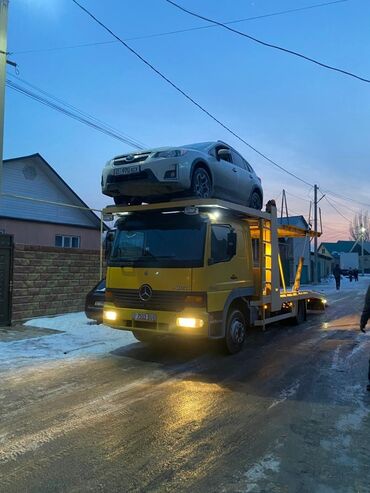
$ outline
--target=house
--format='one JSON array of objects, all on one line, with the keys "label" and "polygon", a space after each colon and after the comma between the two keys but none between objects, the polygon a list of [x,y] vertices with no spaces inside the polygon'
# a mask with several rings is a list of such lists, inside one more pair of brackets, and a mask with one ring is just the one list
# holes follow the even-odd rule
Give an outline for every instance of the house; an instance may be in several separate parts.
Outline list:
[{"label": "house", "polygon": [[[301,283],[309,283],[311,280],[310,257],[310,239],[308,235],[306,237],[298,238],[290,238],[280,239],[280,251],[286,283],[293,284],[300,257],[303,257],[303,266],[301,276]],[[302,215],[298,216],[294,216],[279,218],[278,222],[285,225],[287,224],[301,228],[308,232],[310,231],[310,226]]]},{"label": "house", "polygon": [[[0,202],[0,232],[12,235],[16,244],[37,245],[66,248],[77,248],[99,250],[101,238],[100,229],[100,220],[46,161],[39,153],[33,155],[4,160],[3,171],[3,196]],[[33,201],[20,198],[23,196],[30,197],[37,200]],[[58,205],[58,203],[67,204],[74,207]],[[10,197],[5,194],[17,195],[17,197]]]},{"label": "house", "polygon": [[[328,252],[322,253],[318,252],[318,279],[320,280],[329,276],[332,272],[334,264],[334,258]],[[311,277],[313,280],[314,262],[314,252],[311,252]]]},{"label": "house", "polygon": [[370,273],[370,242],[364,242],[364,254],[362,259],[362,247],[361,242],[356,243],[354,240],[340,240],[336,242],[324,242],[319,245],[318,251],[320,254],[331,255],[333,259],[333,263],[339,263],[339,257],[341,253],[345,253],[354,252],[359,254],[359,267],[361,272],[363,265],[365,273]]},{"label": "house", "polygon": [[86,293],[98,282],[101,274],[100,258],[101,236],[101,221],[46,161],[39,153],[28,156],[5,160],[3,170],[3,194],[0,198],[0,256],[0,325],[8,325],[13,321],[35,317],[83,310]]}]

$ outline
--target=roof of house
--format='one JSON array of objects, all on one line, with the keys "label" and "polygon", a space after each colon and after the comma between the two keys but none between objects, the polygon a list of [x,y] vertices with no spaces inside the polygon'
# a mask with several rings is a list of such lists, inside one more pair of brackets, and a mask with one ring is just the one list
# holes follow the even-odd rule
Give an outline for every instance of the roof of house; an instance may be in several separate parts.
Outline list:
[{"label": "roof of house", "polygon": [[302,214],[297,216],[293,216],[278,218],[278,223],[284,225],[288,225],[297,226],[301,228],[305,229],[308,231],[311,229],[308,223]]},{"label": "roof of house", "polygon": [[100,229],[100,219],[40,154],[35,154],[4,160],[3,187],[3,195],[0,205],[0,217],[33,221],[41,221],[74,225],[94,229]]},{"label": "roof of house", "polygon": [[[338,253],[349,253],[354,246],[355,242],[354,240],[340,240],[336,242],[321,242],[319,249],[323,246],[328,251],[332,254]],[[370,254],[370,242],[364,242],[364,254]],[[357,244],[353,251],[360,253],[361,249],[361,244],[357,242]]]}]

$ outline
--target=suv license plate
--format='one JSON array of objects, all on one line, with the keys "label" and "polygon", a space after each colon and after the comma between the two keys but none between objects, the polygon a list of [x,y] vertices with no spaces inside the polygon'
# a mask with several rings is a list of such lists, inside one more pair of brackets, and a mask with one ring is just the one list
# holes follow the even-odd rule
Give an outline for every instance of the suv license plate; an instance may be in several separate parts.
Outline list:
[{"label": "suv license plate", "polygon": [[114,175],[126,175],[130,174],[139,173],[140,171],[140,166],[126,166],[124,167],[115,169],[114,171]]},{"label": "suv license plate", "polygon": [[144,313],[134,313],[132,318],[133,318],[134,321],[155,322],[156,322],[157,318],[156,314]]}]

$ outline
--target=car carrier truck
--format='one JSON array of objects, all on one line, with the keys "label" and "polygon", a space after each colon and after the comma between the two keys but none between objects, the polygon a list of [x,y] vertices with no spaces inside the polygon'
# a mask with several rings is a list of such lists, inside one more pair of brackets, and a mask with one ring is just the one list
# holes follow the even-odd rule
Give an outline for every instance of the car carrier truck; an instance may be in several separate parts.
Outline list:
[{"label": "car carrier truck", "polygon": [[115,239],[107,267],[105,304],[103,314],[104,323],[113,328],[131,331],[138,340],[144,342],[156,341],[163,336],[178,335],[222,340],[227,353],[236,353],[242,348],[249,326],[259,326],[264,328],[267,324],[284,320],[298,324],[304,321],[308,310],[324,309],[325,301],[321,294],[300,289],[301,263],[298,267],[294,286],[291,290],[286,288],[279,252],[278,238],[283,237],[302,237],[315,234],[290,225],[278,224],[276,205],[272,200],[266,205],[266,212],[215,199],[188,199],[177,201],[136,206],[108,206],[103,214],[117,217]]}]

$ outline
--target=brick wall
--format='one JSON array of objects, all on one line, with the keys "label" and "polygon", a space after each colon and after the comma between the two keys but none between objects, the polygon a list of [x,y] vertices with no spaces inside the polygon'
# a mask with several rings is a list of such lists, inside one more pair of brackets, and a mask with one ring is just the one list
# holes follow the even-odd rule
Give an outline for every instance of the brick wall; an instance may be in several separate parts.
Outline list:
[{"label": "brick wall", "polygon": [[13,286],[12,317],[13,321],[40,316],[53,315],[62,313],[80,311],[84,309],[85,294],[99,281],[99,252],[94,250],[67,249],[39,246],[32,246],[16,244],[14,250]]}]

